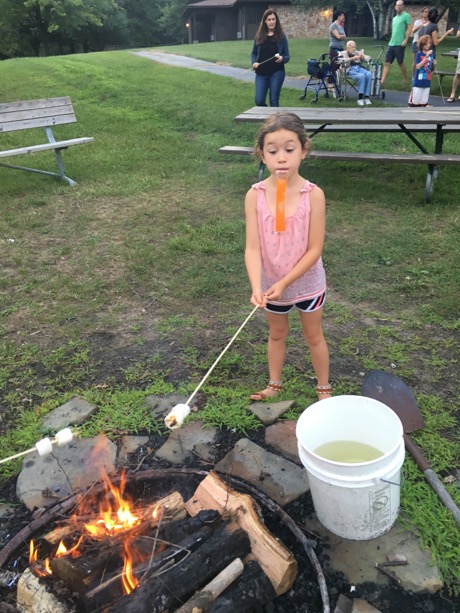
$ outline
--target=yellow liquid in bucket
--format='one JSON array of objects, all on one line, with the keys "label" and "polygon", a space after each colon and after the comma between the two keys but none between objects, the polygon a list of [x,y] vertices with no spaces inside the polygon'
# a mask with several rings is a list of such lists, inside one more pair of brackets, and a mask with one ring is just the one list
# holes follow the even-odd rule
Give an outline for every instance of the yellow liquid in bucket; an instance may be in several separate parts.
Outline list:
[{"label": "yellow liquid in bucket", "polygon": [[315,449],[314,453],[328,460],[345,463],[360,463],[375,460],[383,456],[383,452],[376,448],[366,444],[354,441],[339,440],[329,442],[322,445]]}]

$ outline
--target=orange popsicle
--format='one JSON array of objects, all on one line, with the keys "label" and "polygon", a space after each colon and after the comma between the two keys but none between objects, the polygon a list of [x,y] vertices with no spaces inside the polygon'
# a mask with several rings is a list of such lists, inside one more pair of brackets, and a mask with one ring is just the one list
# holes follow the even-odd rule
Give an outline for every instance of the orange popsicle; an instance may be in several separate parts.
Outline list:
[{"label": "orange popsicle", "polygon": [[276,177],[276,207],[275,228],[276,232],[284,232],[286,228],[285,225],[285,198],[287,181],[286,178],[282,178]]}]

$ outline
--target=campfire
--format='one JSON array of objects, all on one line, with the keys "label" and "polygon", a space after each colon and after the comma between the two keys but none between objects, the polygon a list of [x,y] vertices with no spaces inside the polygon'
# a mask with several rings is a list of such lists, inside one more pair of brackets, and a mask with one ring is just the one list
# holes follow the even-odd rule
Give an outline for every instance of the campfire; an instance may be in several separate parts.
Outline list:
[{"label": "campfire", "polygon": [[[38,541],[30,540],[29,570],[56,594],[66,595],[70,603],[76,599],[79,610],[87,612],[138,613],[144,611],[163,612],[236,611],[271,602],[292,587],[297,573],[297,562],[285,546],[270,534],[261,520],[260,510],[252,497],[232,489],[211,471],[201,482],[191,497],[184,501],[182,494],[175,491],[149,504],[131,500],[126,493],[126,482],[123,476],[117,486],[104,475],[104,494],[100,496],[81,495],[73,512],[52,531]],[[21,604],[21,580],[18,589],[18,603]]]}]

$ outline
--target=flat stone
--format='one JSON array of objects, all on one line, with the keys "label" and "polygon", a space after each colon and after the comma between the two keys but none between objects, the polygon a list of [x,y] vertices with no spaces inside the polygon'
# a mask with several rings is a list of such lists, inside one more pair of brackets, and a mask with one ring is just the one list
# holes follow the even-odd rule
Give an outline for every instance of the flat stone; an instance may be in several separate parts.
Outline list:
[{"label": "flat stone", "polygon": [[379,609],[376,608],[372,605],[363,599],[353,599],[351,613],[381,613]]},{"label": "flat stone", "polygon": [[42,426],[44,429],[56,432],[66,427],[83,423],[87,419],[96,411],[97,407],[78,397],[71,398],[71,400],[52,411],[43,419]]},{"label": "flat stone", "polygon": [[253,485],[282,506],[287,505],[309,490],[308,478],[306,470],[287,460],[269,452],[247,439],[240,439],[233,448],[216,466],[216,470],[241,478]]},{"label": "flat stone", "polygon": [[351,600],[345,596],[346,595],[341,594],[337,602],[336,606],[334,610],[334,613],[351,613],[352,607],[352,600]]},{"label": "flat stone", "polygon": [[301,465],[301,462],[299,458],[297,440],[295,432],[297,421],[293,420],[281,421],[266,428],[265,435],[265,443],[274,449],[279,454],[291,461]]},{"label": "flat stone", "polygon": [[126,435],[121,437],[120,446],[117,458],[117,465],[122,466],[126,465],[128,460],[128,456],[133,453],[139,450],[139,448],[145,446],[149,440],[149,436],[132,436]]},{"label": "flat stone", "polygon": [[433,594],[440,590],[443,586],[438,567],[432,563],[432,555],[430,549],[422,549],[419,539],[414,533],[404,529],[398,520],[390,530],[381,536],[365,541],[355,541],[339,537],[325,528],[314,514],[307,518],[306,525],[308,530],[316,534],[328,544],[329,565],[335,570],[343,572],[350,584],[358,584],[369,582],[385,585],[392,581],[375,567],[376,563],[384,563],[389,555],[396,553],[404,555],[407,559],[409,565],[403,566],[392,566],[388,567],[400,581],[403,588],[408,591],[421,594],[425,593]]},{"label": "flat stone", "polygon": [[163,421],[167,414],[178,404],[185,404],[189,397],[182,396],[175,394],[169,394],[164,396],[150,395],[146,397],[145,401],[148,407],[152,409],[154,414],[154,417],[160,421]]},{"label": "flat stone", "polygon": [[273,424],[279,417],[292,407],[295,402],[294,400],[285,400],[287,401],[269,402],[271,401],[261,402],[256,402],[249,405],[248,409],[266,426]]},{"label": "flat stone", "polygon": [[108,475],[115,471],[116,445],[103,435],[94,438],[76,439],[71,444],[55,448],[52,454],[41,456],[37,453],[31,453],[23,462],[23,467],[16,484],[16,494],[23,504],[30,510],[54,505],[61,499],[68,496],[81,489],[85,489],[100,479],[104,471]]},{"label": "flat stone", "polygon": [[174,464],[182,464],[193,455],[196,455],[206,462],[213,462],[215,454],[214,442],[218,432],[217,428],[203,428],[203,421],[197,421],[184,424],[181,428],[172,431],[164,445],[156,452],[155,456],[159,459],[166,460]]},{"label": "flat stone", "polygon": [[6,519],[14,515],[15,510],[15,506],[12,504],[5,503],[1,503],[0,506],[0,519]]},{"label": "flat stone", "polygon": [[49,589],[45,582],[41,582],[39,578],[32,574],[31,569],[26,569],[19,579],[17,589],[17,607],[21,613],[73,613],[77,610],[74,606],[70,606],[60,601]]}]

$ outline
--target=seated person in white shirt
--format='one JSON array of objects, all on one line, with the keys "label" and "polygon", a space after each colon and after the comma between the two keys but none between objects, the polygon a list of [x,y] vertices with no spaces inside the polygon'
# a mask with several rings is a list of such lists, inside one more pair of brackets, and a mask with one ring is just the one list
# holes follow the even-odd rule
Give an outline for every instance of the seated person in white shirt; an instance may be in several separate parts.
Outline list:
[{"label": "seated person in white shirt", "polygon": [[357,82],[358,92],[358,99],[357,104],[360,106],[368,105],[372,104],[369,97],[371,90],[372,75],[370,71],[362,67],[362,62],[367,59],[367,58],[362,51],[357,51],[355,41],[350,40],[346,46],[346,51],[344,54],[344,58],[349,65],[350,66],[347,71],[347,75]]}]

